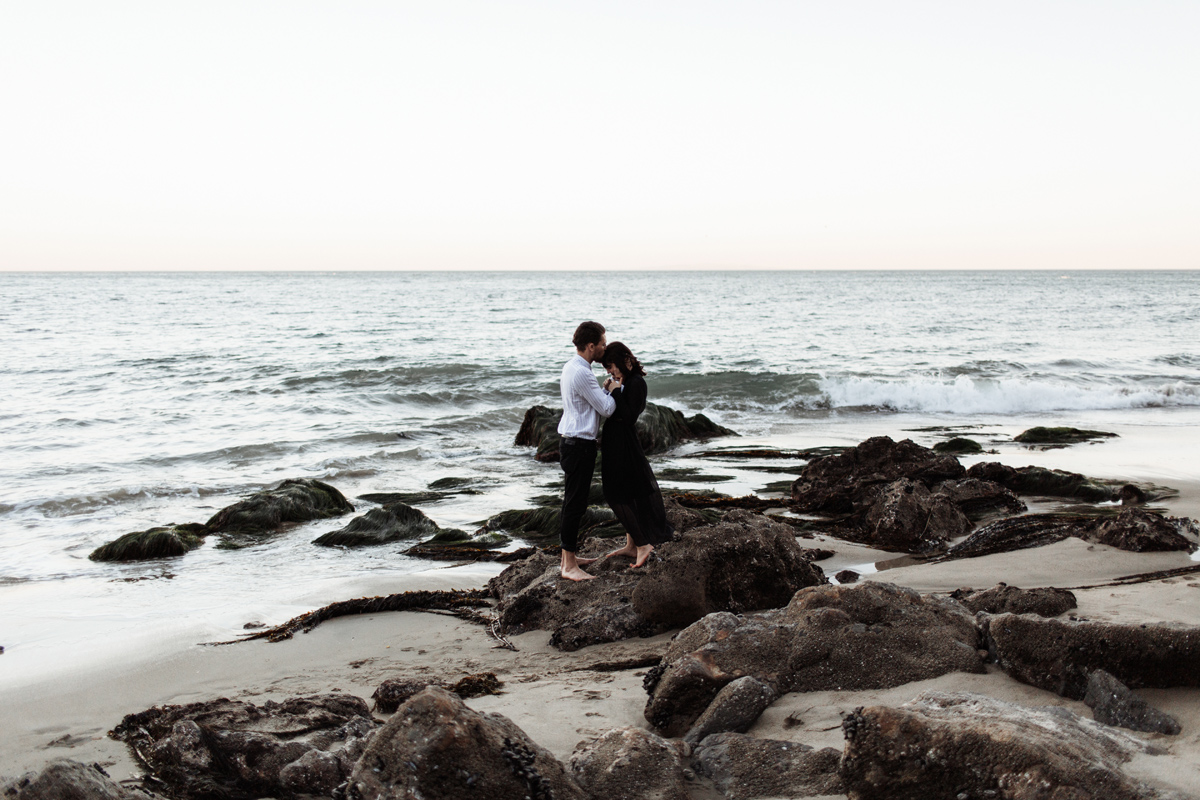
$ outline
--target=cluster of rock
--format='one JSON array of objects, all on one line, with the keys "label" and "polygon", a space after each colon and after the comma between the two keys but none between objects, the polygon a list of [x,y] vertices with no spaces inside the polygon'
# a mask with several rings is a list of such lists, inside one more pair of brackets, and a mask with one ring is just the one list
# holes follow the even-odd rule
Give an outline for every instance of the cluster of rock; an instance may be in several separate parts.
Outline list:
[{"label": "cluster of rock", "polygon": [[[606,559],[591,566],[597,580],[578,582],[560,580],[558,556],[540,552],[512,566],[490,581],[488,589],[496,599],[501,628],[506,633],[519,633],[535,629],[552,631],[551,644],[568,651],[589,645],[651,635],[689,624],[716,611],[741,613],[786,605],[799,588],[826,583],[825,576],[798,544],[791,528],[761,515],[740,511],[729,512],[719,523],[704,524],[700,515],[668,502],[668,515],[680,536],[655,548],[655,559],[640,569],[628,569],[628,559]],[[599,555],[620,545],[616,540],[592,540],[581,551],[582,555]]]},{"label": "cluster of rock", "polygon": [[[636,425],[638,437],[644,451],[648,455],[663,453],[684,442],[738,434],[717,424],[702,414],[685,417],[680,411],[648,402]],[[558,461],[560,441],[557,427],[563,411],[538,405],[528,409],[514,441],[515,445],[534,447],[536,460],[546,462]]]},{"label": "cluster of rock", "polygon": [[1134,485],[1102,482],[1074,473],[1035,467],[1015,468],[993,462],[981,462],[966,470],[955,456],[925,448],[907,439],[897,443],[888,437],[875,437],[843,452],[810,461],[791,485],[790,508],[836,517],[835,534],[890,550],[926,554],[944,551],[950,541],[967,536],[979,520],[1000,514],[1019,514],[1027,509],[1017,494],[1071,498],[1093,502],[1119,501],[1130,506],[1114,519],[1081,515],[1053,514],[1010,517],[987,524],[949,552],[951,556],[960,557],[1041,545],[1070,535],[1128,550],[1194,550],[1197,531],[1191,520],[1169,518],[1132,506],[1145,500],[1145,491]]}]

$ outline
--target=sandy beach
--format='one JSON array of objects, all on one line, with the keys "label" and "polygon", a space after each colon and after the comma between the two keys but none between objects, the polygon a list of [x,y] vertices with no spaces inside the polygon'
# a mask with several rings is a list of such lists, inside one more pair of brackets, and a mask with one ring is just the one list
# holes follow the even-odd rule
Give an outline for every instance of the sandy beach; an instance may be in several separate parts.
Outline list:
[{"label": "sandy beach", "polygon": [[[105,735],[124,715],[162,704],[180,704],[222,697],[258,702],[339,690],[368,699],[381,682],[389,678],[457,679],[468,673],[494,672],[504,685],[502,694],[469,700],[471,708],[504,714],[560,759],[567,759],[579,743],[613,727],[645,727],[644,668],[598,672],[592,665],[662,654],[673,634],[593,646],[566,654],[548,646],[549,634],[540,630],[512,637],[517,652],[499,648],[483,627],[440,613],[398,612],[334,619],[282,643],[256,641],[218,646],[195,645],[147,653],[61,678],[6,689],[0,695],[0,774],[13,775],[61,757],[102,764],[116,780],[136,777],[141,770],[124,745]],[[848,567],[865,573],[863,579],[890,582],[926,593],[947,593],[960,587],[987,588],[1001,581],[1023,588],[1057,587],[1074,589],[1079,604],[1073,616],[1098,621],[1200,623],[1200,573],[1119,586],[1104,585],[1126,576],[1198,565],[1187,553],[1132,553],[1071,538],[1043,547],[950,562],[889,567],[903,556],[820,536],[800,543],[835,551],[821,565],[827,575]],[[1062,706],[1090,719],[1089,707],[1016,681],[991,664],[986,674],[955,673],[886,690],[789,693],[775,701],[749,731],[751,736],[792,741],[816,747],[842,748],[841,716],[860,706],[904,704],[925,690],[969,691],[1028,706]],[[1200,689],[1178,688],[1139,691],[1148,702],[1174,716],[1184,729],[1180,735],[1134,734],[1162,748],[1161,755],[1139,755],[1127,767],[1132,776],[1160,787],[1200,795]],[[429,570],[411,578],[406,588],[478,588],[502,569],[500,565],[478,564]],[[1187,482],[1167,505],[1169,514],[1195,516],[1200,509],[1200,485]],[[389,586],[364,583],[355,597],[389,593]],[[712,791],[697,783],[696,798]]]}]

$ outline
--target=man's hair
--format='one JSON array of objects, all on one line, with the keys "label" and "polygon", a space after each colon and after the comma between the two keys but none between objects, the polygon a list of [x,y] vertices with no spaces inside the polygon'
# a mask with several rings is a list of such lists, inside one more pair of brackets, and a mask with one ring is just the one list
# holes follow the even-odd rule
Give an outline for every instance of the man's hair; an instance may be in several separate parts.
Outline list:
[{"label": "man's hair", "polygon": [[604,326],[597,322],[591,321],[585,321],[578,326],[573,337],[573,342],[576,349],[582,351],[590,344],[598,344],[601,338],[606,332]]}]

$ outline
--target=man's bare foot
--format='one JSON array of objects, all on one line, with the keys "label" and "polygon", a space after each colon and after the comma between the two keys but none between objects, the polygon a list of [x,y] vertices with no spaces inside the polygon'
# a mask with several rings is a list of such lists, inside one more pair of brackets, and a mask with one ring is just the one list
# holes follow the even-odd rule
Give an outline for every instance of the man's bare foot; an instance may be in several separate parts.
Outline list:
[{"label": "man's bare foot", "polygon": [[636,558],[637,554],[637,550],[635,546],[628,544],[617,550],[615,550],[607,554],[604,558],[610,558],[616,556],[627,556],[631,558]]},{"label": "man's bare foot", "polygon": [[630,565],[630,568],[637,568],[643,566],[654,549],[653,545],[647,545],[636,548],[636,559],[634,563]]},{"label": "man's bare foot", "polygon": [[597,577],[592,575],[577,567],[569,569],[562,569],[560,572],[561,577],[567,579],[574,581],[579,581],[595,579]]}]

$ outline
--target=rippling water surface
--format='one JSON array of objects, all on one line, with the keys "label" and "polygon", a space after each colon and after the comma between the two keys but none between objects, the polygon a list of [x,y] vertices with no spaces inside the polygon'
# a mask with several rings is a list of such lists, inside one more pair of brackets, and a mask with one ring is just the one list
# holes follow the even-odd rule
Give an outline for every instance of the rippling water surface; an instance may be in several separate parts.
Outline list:
[{"label": "rippling water surface", "polygon": [[[507,273],[151,274],[0,274],[0,386],[0,638],[6,664],[102,636],[115,640],[177,627],[183,618],[217,634],[256,615],[276,621],[312,586],[365,574],[402,575],[431,566],[398,555],[396,547],[346,553],[311,547],[311,538],[346,521],[315,523],[247,551],[218,551],[209,545],[178,560],[105,566],[86,560],[89,551],[123,533],[169,522],[202,521],[241,495],[293,476],[329,480],[350,497],[370,491],[415,491],[442,477],[466,477],[478,491],[423,507],[439,523],[462,527],[551,490],[559,474],[511,443],[526,407],[557,402],[557,376],[579,320],[597,318],[644,360],[654,401],[706,415],[756,441],[842,443],[920,423],[1009,426],[1044,420],[1163,425],[1192,431],[1200,403],[1200,273],[715,273],[630,274]],[[742,474],[724,491],[762,489]]]}]

